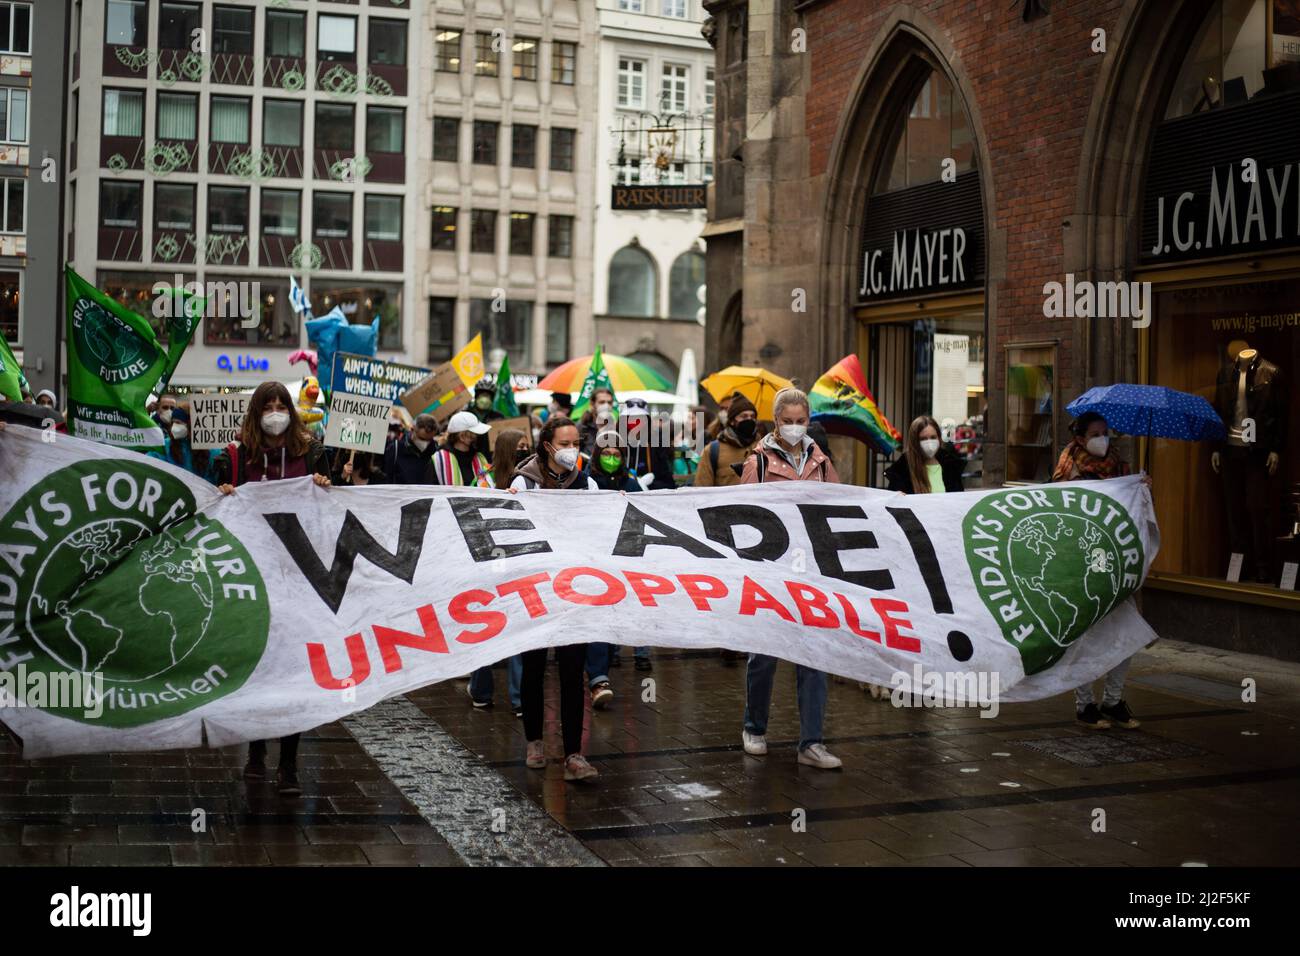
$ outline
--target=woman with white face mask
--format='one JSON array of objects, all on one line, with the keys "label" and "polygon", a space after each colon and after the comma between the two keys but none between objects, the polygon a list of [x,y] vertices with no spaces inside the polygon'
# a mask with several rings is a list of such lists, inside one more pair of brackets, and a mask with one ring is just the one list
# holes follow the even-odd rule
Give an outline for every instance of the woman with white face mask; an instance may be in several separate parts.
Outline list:
[{"label": "woman with white face mask", "polygon": [[951,445],[943,442],[941,428],[934,418],[922,414],[911,423],[904,444],[903,455],[889,465],[885,472],[888,489],[906,494],[958,492],[964,490],[963,475],[965,460]]},{"label": "woman with white face mask", "polygon": [[[1062,451],[1052,477],[1052,481],[1101,480],[1131,475],[1131,466],[1121,458],[1109,439],[1109,427],[1105,417],[1095,412],[1085,412],[1071,424],[1072,439]],[[1131,658],[1124,660],[1105,675],[1102,705],[1097,707],[1091,682],[1076,689],[1076,721],[1087,728],[1103,730],[1115,726],[1135,730],[1140,724],[1121,697]],[[1143,482],[1150,487],[1150,476],[1143,476]]]},{"label": "woman with white face mask", "polygon": [[[224,494],[236,493],[236,487],[248,483],[310,476],[317,486],[329,488],[328,461],[321,443],[312,436],[302,421],[287,389],[282,383],[271,381],[258,386],[250,399],[238,441],[230,443],[218,456],[215,465],[219,490]],[[280,738],[278,789],[281,796],[298,796],[302,793],[297,774],[296,758],[300,734]],[[266,741],[251,741],[244,777],[253,781],[266,778]]]},{"label": "woman with white face mask", "polygon": [[[579,431],[575,423],[559,414],[548,417],[539,434],[538,452],[519,463],[509,487],[511,493],[533,489],[598,490],[598,486],[583,470]],[[583,677],[587,650],[585,643],[556,647],[560,688],[560,711],[564,761],[564,780],[569,781],[592,781],[599,775],[581,752],[586,693]],[[546,669],[547,648],[524,651],[520,690],[521,706],[526,742],[526,767],[543,770],[546,765],[544,738],[544,681]]]}]

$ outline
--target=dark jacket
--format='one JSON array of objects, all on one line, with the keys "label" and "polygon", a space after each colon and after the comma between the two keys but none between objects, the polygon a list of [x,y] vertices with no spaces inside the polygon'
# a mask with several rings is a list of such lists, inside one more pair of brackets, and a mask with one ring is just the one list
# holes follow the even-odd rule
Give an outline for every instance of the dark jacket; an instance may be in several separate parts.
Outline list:
[{"label": "dark jacket", "polygon": [[[1246,378],[1246,395],[1247,415],[1255,421],[1255,441],[1251,451],[1264,456],[1269,452],[1281,452],[1286,434],[1287,401],[1286,384],[1282,372],[1277,366],[1257,354],[1248,367]],[[1236,402],[1238,376],[1236,363],[1227,363],[1221,367],[1217,377],[1215,407],[1226,427],[1231,426]],[[1226,447],[1226,442],[1220,442],[1218,447]]]},{"label": "dark jacket", "polygon": [[[943,443],[936,455],[936,461],[941,467],[944,486],[947,492],[963,491],[962,474],[964,468],[964,459],[949,443]],[[886,469],[885,474],[888,489],[911,494],[915,492],[912,481],[906,454],[903,454]]]},{"label": "dark jacket", "polygon": [[639,492],[643,490],[638,481],[634,478],[623,468],[611,476],[603,471],[596,460],[592,459],[588,463],[587,476],[600,490],[619,490],[629,492]]},{"label": "dark jacket", "polygon": [[672,449],[655,445],[648,448],[643,447],[630,447],[625,450],[625,462],[628,473],[637,478],[653,472],[654,478],[650,485],[649,490],[665,489],[672,490],[677,487],[673,477]]},{"label": "dark jacket", "polygon": [[413,444],[410,434],[406,434],[397,439],[389,441],[385,450],[382,469],[389,483],[404,485],[432,485],[437,483],[432,458],[438,447],[437,441],[431,441],[423,453]]}]

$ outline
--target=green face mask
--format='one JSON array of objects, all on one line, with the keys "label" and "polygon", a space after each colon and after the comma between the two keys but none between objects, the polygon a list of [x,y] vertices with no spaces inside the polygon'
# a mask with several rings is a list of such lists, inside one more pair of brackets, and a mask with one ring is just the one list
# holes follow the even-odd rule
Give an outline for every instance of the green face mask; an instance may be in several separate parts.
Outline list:
[{"label": "green face mask", "polygon": [[617,472],[621,466],[622,460],[620,456],[604,454],[599,457],[599,463],[602,470],[608,474],[613,474]]}]

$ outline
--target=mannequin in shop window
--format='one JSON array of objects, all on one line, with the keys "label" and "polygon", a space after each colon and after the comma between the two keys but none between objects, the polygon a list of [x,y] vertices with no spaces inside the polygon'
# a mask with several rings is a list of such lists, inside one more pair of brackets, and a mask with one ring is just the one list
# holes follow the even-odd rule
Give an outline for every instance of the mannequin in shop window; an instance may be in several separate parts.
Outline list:
[{"label": "mannequin in shop window", "polygon": [[1211,457],[1212,468],[1222,477],[1230,552],[1243,554],[1243,567],[1251,571],[1259,583],[1274,583],[1273,537],[1271,479],[1277,474],[1286,433],[1287,388],[1280,369],[1243,340],[1234,340],[1227,347],[1227,362],[1220,368],[1216,388],[1216,409],[1227,427],[1227,436]]}]

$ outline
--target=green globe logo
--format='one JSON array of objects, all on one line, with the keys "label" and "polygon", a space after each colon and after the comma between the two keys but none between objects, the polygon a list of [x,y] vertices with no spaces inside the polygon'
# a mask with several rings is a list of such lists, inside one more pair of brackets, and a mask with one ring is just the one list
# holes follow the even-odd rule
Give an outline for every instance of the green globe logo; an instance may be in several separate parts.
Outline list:
[{"label": "green globe logo", "polygon": [[106,382],[121,383],[138,378],[148,372],[159,357],[156,349],[142,338],[132,326],[87,297],[80,297],[73,307],[73,332],[79,355],[85,360],[92,358],[99,364],[98,373]]},{"label": "green globe logo", "polygon": [[975,587],[1007,639],[1020,651],[1026,675],[1048,668],[1063,656],[1070,644],[1138,587],[1144,566],[1144,551],[1137,524],[1119,502],[1099,492],[1060,485],[984,496],[963,520],[963,540]]},{"label": "green globe logo", "polygon": [[194,514],[195,502],[187,485],[162,471],[129,459],[82,462],[55,472],[18,500],[0,522],[0,550],[22,556],[13,566],[14,652],[29,670],[103,675],[104,693],[102,715],[88,718],[83,705],[45,708],[75,720],[115,727],[134,727],[182,714],[236,691],[251,675],[264,652],[269,628],[269,608],[261,575],[247,550],[219,523]]}]

